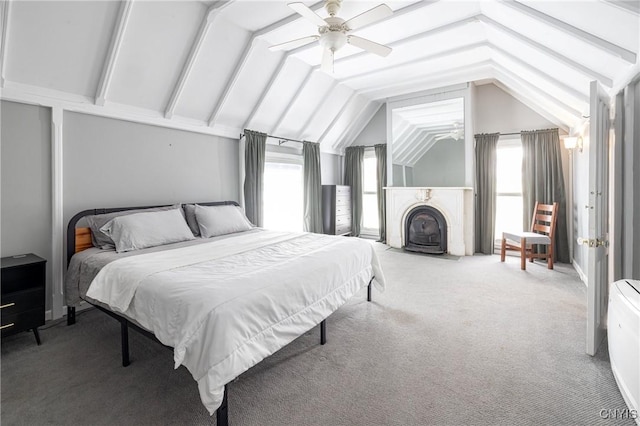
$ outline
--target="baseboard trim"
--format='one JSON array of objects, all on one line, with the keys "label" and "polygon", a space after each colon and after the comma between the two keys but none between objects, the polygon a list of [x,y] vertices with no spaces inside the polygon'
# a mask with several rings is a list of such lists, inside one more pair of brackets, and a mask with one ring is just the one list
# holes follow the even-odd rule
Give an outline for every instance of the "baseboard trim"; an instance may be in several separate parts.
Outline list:
[{"label": "baseboard trim", "polygon": [[[92,307],[92,305],[84,301],[82,301],[76,308],[76,312],[78,312]],[[53,320],[53,316],[51,308],[50,310],[45,311],[45,321],[49,321]],[[63,311],[66,315],[67,306],[65,304],[63,307]]]},{"label": "baseboard trim", "polygon": [[575,269],[584,285],[587,286],[587,278],[586,276],[574,258],[572,258],[572,264],[574,268]]}]

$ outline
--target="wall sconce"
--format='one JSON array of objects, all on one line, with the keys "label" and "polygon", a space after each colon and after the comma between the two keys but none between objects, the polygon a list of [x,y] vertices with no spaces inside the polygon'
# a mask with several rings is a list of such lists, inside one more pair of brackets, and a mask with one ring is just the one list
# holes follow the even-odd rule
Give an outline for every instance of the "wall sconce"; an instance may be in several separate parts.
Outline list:
[{"label": "wall sconce", "polygon": [[568,136],[564,138],[564,144],[565,148],[569,150],[578,149],[578,153],[583,151],[583,140],[581,136],[574,136],[572,137]]}]

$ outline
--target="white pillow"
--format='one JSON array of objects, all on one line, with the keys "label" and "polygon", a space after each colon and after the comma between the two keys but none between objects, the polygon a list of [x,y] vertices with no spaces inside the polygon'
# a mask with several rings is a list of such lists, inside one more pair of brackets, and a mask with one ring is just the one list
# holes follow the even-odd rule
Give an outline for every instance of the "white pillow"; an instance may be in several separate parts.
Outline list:
[{"label": "white pillow", "polygon": [[196,205],[195,212],[197,221],[202,238],[207,238],[221,235],[250,230],[253,226],[246,217],[243,211],[237,206],[232,205],[212,206],[204,206]]},{"label": "white pillow", "polygon": [[125,216],[116,217],[99,229],[108,236],[115,242],[116,251],[119,253],[183,241],[191,240],[195,238],[178,208],[173,210],[137,213]]}]

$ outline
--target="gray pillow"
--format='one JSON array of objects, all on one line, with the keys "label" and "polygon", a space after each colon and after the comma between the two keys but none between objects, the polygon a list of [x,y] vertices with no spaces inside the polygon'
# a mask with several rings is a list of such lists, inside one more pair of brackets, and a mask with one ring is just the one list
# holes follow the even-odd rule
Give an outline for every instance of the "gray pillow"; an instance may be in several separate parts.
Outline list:
[{"label": "gray pillow", "polygon": [[185,218],[187,223],[193,234],[197,237],[201,235],[197,221],[195,211],[195,204],[185,204],[184,206]]},{"label": "gray pillow", "polygon": [[100,231],[101,228],[113,218],[143,212],[166,211],[166,210],[179,209],[183,214],[180,203],[175,205],[146,209],[138,209],[95,215],[86,216],[86,219],[91,231],[92,242],[94,246],[103,249],[111,249],[115,248],[114,241],[107,235]]},{"label": "gray pillow", "polygon": [[195,211],[196,217],[202,238],[206,238],[238,232],[246,231],[252,229],[252,225],[246,217],[242,209],[233,205],[211,206],[205,206],[195,205]]},{"label": "gray pillow", "polygon": [[185,220],[184,216],[176,209],[166,211],[144,212],[115,217],[101,228],[102,232],[107,235],[114,241],[116,250],[118,253],[142,249],[167,244],[195,239]]}]

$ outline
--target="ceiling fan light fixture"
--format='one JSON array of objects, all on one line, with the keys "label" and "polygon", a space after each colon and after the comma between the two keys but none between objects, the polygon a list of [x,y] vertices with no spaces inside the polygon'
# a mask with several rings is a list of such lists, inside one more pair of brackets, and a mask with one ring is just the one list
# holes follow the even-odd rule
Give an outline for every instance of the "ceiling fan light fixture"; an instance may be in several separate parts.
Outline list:
[{"label": "ceiling fan light fixture", "polygon": [[364,51],[385,57],[393,50],[387,46],[350,34],[352,30],[371,24],[392,15],[393,11],[386,5],[382,4],[366,11],[354,17],[347,21],[337,16],[342,0],[325,0],[325,7],[330,17],[322,18],[302,2],[289,3],[290,7],[303,17],[317,25],[319,36],[309,36],[271,46],[269,50],[277,50],[297,48],[318,40],[323,52],[321,67],[324,71],[333,72],[333,65],[334,53],[348,43]]},{"label": "ceiling fan light fixture", "polygon": [[320,45],[323,49],[328,49],[335,52],[344,46],[347,42],[347,37],[345,33],[339,32],[330,31],[322,34],[319,41]]}]

